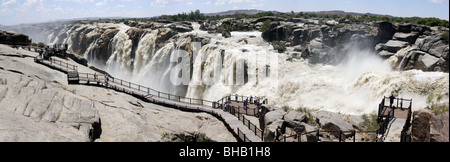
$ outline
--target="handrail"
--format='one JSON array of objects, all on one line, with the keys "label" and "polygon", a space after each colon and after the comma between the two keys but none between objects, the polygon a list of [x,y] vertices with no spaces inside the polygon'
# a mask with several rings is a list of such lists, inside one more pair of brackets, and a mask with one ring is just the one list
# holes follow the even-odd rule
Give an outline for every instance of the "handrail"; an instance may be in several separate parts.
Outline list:
[{"label": "handrail", "polygon": [[[194,105],[211,106],[212,109],[218,109],[217,102],[207,100],[191,98],[184,97],[163,92],[155,90],[151,88],[117,78],[109,76],[103,76],[103,74],[96,75],[98,73],[77,73],[77,66],[62,62],[61,60],[51,59],[46,62],[38,56],[34,58],[36,62],[40,62],[47,65],[52,66],[68,74],[72,68],[77,75],[68,75],[68,80],[70,76],[71,78],[77,77],[78,81],[88,81],[88,85],[92,81],[107,87],[118,89],[117,86],[122,86],[124,91],[126,87],[129,91],[125,93],[130,93],[133,95],[139,95],[150,100],[152,97],[154,102],[157,93],[158,98],[161,98],[188,104],[194,106]],[[238,132],[232,131],[236,134],[245,142],[252,142],[238,127]],[[263,132],[253,124],[247,119],[247,127],[251,130],[255,132],[259,131]],[[176,103],[172,103],[171,105],[179,108],[186,108],[189,106],[183,106]],[[201,110],[209,113],[214,114],[215,111]],[[245,117],[243,117],[243,123],[245,126]],[[250,128],[251,125],[254,125],[254,129],[254,130]],[[197,107],[197,111],[201,111],[199,107]],[[136,91],[141,94],[135,94],[135,90]],[[60,67],[53,66],[58,64]],[[162,104],[166,104],[163,100]],[[261,137],[256,135],[262,139],[262,132]],[[238,116],[238,120],[240,120],[239,115]],[[165,95],[167,98],[162,97]],[[66,68],[63,68],[65,64]],[[239,136],[244,136],[242,138]],[[229,125],[230,125],[226,122],[225,123]],[[189,103],[187,102],[189,99]],[[201,102],[194,102],[199,101]]]}]

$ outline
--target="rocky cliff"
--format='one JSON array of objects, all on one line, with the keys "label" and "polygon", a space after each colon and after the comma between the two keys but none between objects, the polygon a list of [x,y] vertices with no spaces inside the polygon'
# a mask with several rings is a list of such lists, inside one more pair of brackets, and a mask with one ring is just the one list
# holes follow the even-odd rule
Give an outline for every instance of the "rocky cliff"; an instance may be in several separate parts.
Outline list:
[{"label": "rocky cliff", "polygon": [[[236,140],[221,121],[210,115],[203,113],[189,113],[144,102],[131,96],[99,87],[80,85],[67,85],[67,75],[34,62],[32,57],[38,54],[21,49],[13,49],[4,45],[0,45],[0,141],[14,142],[19,141],[72,141],[83,142],[94,141],[98,142],[103,141],[127,141],[131,142],[166,141],[164,135],[182,133],[186,134],[197,133],[205,134],[209,138],[214,141],[231,142]],[[95,73],[88,68],[78,65],[80,72]],[[76,64],[72,60],[70,64]]]},{"label": "rocky cliff", "polygon": [[31,39],[26,35],[12,31],[1,31],[0,29],[0,44],[17,45],[30,45],[31,43]]}]

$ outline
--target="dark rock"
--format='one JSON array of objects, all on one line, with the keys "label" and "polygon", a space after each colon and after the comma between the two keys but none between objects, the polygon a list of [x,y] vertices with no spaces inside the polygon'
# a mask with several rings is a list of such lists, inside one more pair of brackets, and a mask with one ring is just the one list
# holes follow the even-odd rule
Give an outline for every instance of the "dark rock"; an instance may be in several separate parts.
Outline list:
[{"label": "dark rock", "polygon": [[231,36],[231,35],[230,31],[226,30],[223,30],[222,32],[222,36],[226,38],[232,37]]},{"label": "dark rock", "polygon": [[396,31],[392,23],[385,21],[384,21],[377,24],[378,28],[378,32],[377,36],[378,40],[388,40],[392,39],[392,38]]},{"label": "dark rock", "polygon": [[[430,141],[433,142],[449,142],[449,112],[445,112],[432,118],[432,122],[430,135],[431,135]],[[448,107],[448,102],[446,106]]]},{"label": "dark rock", "polygon": [[1,31],[0,29],[0,42],[1,44],[16,45],[22,45],[26,46],[31,44],[31,39],[26,35],[12,31]]},{"label": "dark rock", "polygon": [[411,44],[414,44],[419,36],[418,33],[400,33],[398,32],[394,34],[393,39],[396,40],[407,42]]},{"label": "dark rock", "polygon": [[433,116],[433,112],[427,109],[422,109],[418,111],[415,111],[413,114],[414,118],[413,116],[412,126],[411,139],[412,142],[430,142],[430,136],[431,138],[430,132],[431,120]]}]

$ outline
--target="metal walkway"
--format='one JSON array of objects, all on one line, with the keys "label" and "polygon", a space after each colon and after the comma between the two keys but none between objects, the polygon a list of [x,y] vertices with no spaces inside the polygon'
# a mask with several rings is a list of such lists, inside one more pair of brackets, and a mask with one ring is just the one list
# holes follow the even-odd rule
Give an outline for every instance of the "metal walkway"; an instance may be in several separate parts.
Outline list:
[{"label": "metal walkway", "polygon": [[[101,74],[77,73],[78,67],[50,57],[50,60],[45,60],[36,56],[35,62],[40,63],[66,73],[69,84],[81,84],[101,86],[123,92],[148,101],[165,106],[175,108],[183,111],[200,112],[205,112],[214,115],[224,122],[229,129],[233,130],[234,135],[244,142],[263,142],[263,131],[244,117],[244,115],[249,113],[239,113],[243,110],[238,109],[237,113],[234,111],[225,111],[230,109],[222,109],[223,99],[218,101],[211,101],[200,99],[188,98],[157,91],[151,88],[147,87],[109,76]],[[254,108],[258,106],[254,104],[249,104],[249,111],[252,107],[253,116],[257,113]],[[239,104],[235,102],[230,102],[227,106]]]}]

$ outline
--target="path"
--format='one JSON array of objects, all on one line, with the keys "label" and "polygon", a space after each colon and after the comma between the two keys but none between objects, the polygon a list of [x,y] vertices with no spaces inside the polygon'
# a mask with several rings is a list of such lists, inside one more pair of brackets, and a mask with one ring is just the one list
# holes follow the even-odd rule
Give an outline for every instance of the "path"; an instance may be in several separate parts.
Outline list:
[{"label": "path", "polygon": [[[102,86],[133,95],[142,99],[158,104],[179,109],[184,111],[205,112],[216,116],[220,119],[224,121],[227,126],[232,129],[234,134],[240,138],[243,142],[262,142],[262,136],[263,132],[253,124],[250,124],[250,121],[245,119],[242,114],[237,113],[237,117],[232,114],[221,109],[220,101],[209,101],[200,99],[188,98],[157,91],[148,87],[136,84],[116,78],[110,77],[105,77],[104,75],[100,74],[78,73],[78,67],[60,60],[52,58],[49,60],[45,60],[36,56],[35,62],[54,68],[67,74],[69,84],[82,84]],[[257,105],[251,105],[252,109]]]}]

